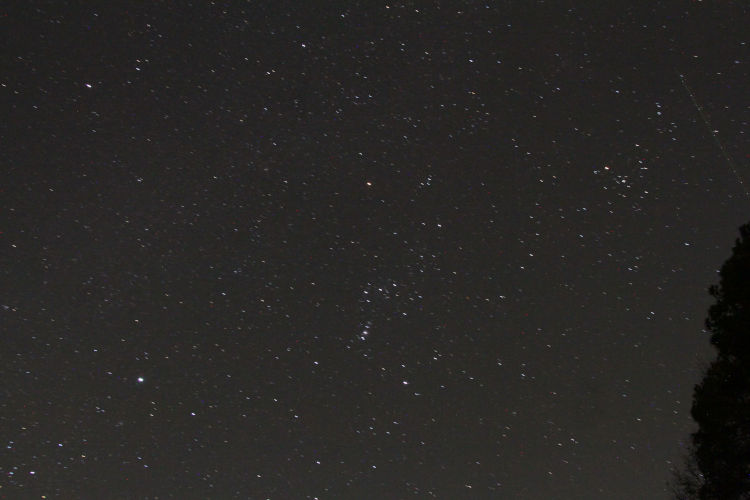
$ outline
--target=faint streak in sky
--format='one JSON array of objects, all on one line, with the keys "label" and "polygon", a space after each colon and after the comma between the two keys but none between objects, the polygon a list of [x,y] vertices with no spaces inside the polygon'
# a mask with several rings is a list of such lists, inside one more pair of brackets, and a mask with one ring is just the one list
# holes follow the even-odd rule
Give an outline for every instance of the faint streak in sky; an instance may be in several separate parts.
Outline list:
[{"label": "faint streak in sky", "polygon": [[694,94],[690,88],[684,75],[680,73],[679,76],[682,84],[693,103],[700,116],[728,164],[729,169],[731,170],[742,187],[747,197],[750,198],[750,192],[747,187],[733,160],[724,147],[718,136],[717,131],[712,127],[708,118],[704,112],[702,107],[698,102]]}]

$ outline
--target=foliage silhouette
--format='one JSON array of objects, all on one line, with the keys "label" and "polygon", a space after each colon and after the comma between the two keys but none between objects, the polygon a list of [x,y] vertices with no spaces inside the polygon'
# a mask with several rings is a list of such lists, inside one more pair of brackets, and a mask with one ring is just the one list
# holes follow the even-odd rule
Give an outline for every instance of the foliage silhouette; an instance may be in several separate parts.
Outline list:
[{"label": "foliage silhouette", "polygon": [[706,327],[711,332],[711,343],[717,350],[717,357],[709,366],[702,381],[695,387],[691,415],[700,427],[692,436],[692,446],[684,470],[675,474],[674,496],[679,499],[724,500],[750,500],[750,223],[740,227],[740,237],[736,242],[731,256],[721,267],[719,285],[710,286],[709,292],[717,301],[709,309]]}]

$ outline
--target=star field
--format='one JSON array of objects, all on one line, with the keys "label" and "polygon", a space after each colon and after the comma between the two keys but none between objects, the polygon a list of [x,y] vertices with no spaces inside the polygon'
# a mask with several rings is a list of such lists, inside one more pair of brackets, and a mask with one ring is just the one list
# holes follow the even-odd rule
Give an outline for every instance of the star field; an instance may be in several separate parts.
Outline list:
[{"label": "star field", "polygon": [[3,334],[0,411],[0,498],[374,498],[670,498],[666,483],[689,441],[691,392],[712,352],[702,328],[710,298],[706,292],[749,210],[748,8],[740,2],[646,2],[633,6],[581,5],[540,2],[353,2],[152,2],[123,6],[34,0],[5,10],[1,18],[6,38],[0,87],[7,106],[0,133],[3,142],[0,193],[0,322]]}]

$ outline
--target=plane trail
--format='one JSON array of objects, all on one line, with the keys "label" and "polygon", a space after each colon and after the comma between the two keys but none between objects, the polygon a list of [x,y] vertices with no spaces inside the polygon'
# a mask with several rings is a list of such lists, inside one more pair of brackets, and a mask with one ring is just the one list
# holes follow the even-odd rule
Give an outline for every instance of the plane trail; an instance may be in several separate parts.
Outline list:
[{"label": "plane trail", "polygon": [[747,197],[750,198],[750,192],[743,178],[740,174],[735,163],[724,147],[716,132],[711,125],[709,120],[688,84],[684,75],[680,73],[677,73],[685,90],[689,96],[697,111],[707,128],[715,143],[721,152],[725,159],[729,168],[743,189]]}]

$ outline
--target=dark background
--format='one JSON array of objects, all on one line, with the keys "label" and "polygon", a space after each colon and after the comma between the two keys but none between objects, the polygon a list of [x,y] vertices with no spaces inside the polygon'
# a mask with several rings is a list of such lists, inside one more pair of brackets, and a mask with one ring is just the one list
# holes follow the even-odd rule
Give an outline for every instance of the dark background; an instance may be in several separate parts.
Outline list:
[{"label": "dark background", "polygon": [[[614,7],[612,2],[262,2],[34,2],[3,6],[2,120],[0,158],[0,362],[0,498],[519,498],[668,498],[665,484],[689,442],[691,392],[712,352],[702,328],[712,282],[750,208],[748,158],[748,63],[750,14],[746,2],[642,2]],[[692,92],[711,124],[704,123],[688,92]],[[729,159],[711,137],[714,128]]]}]

